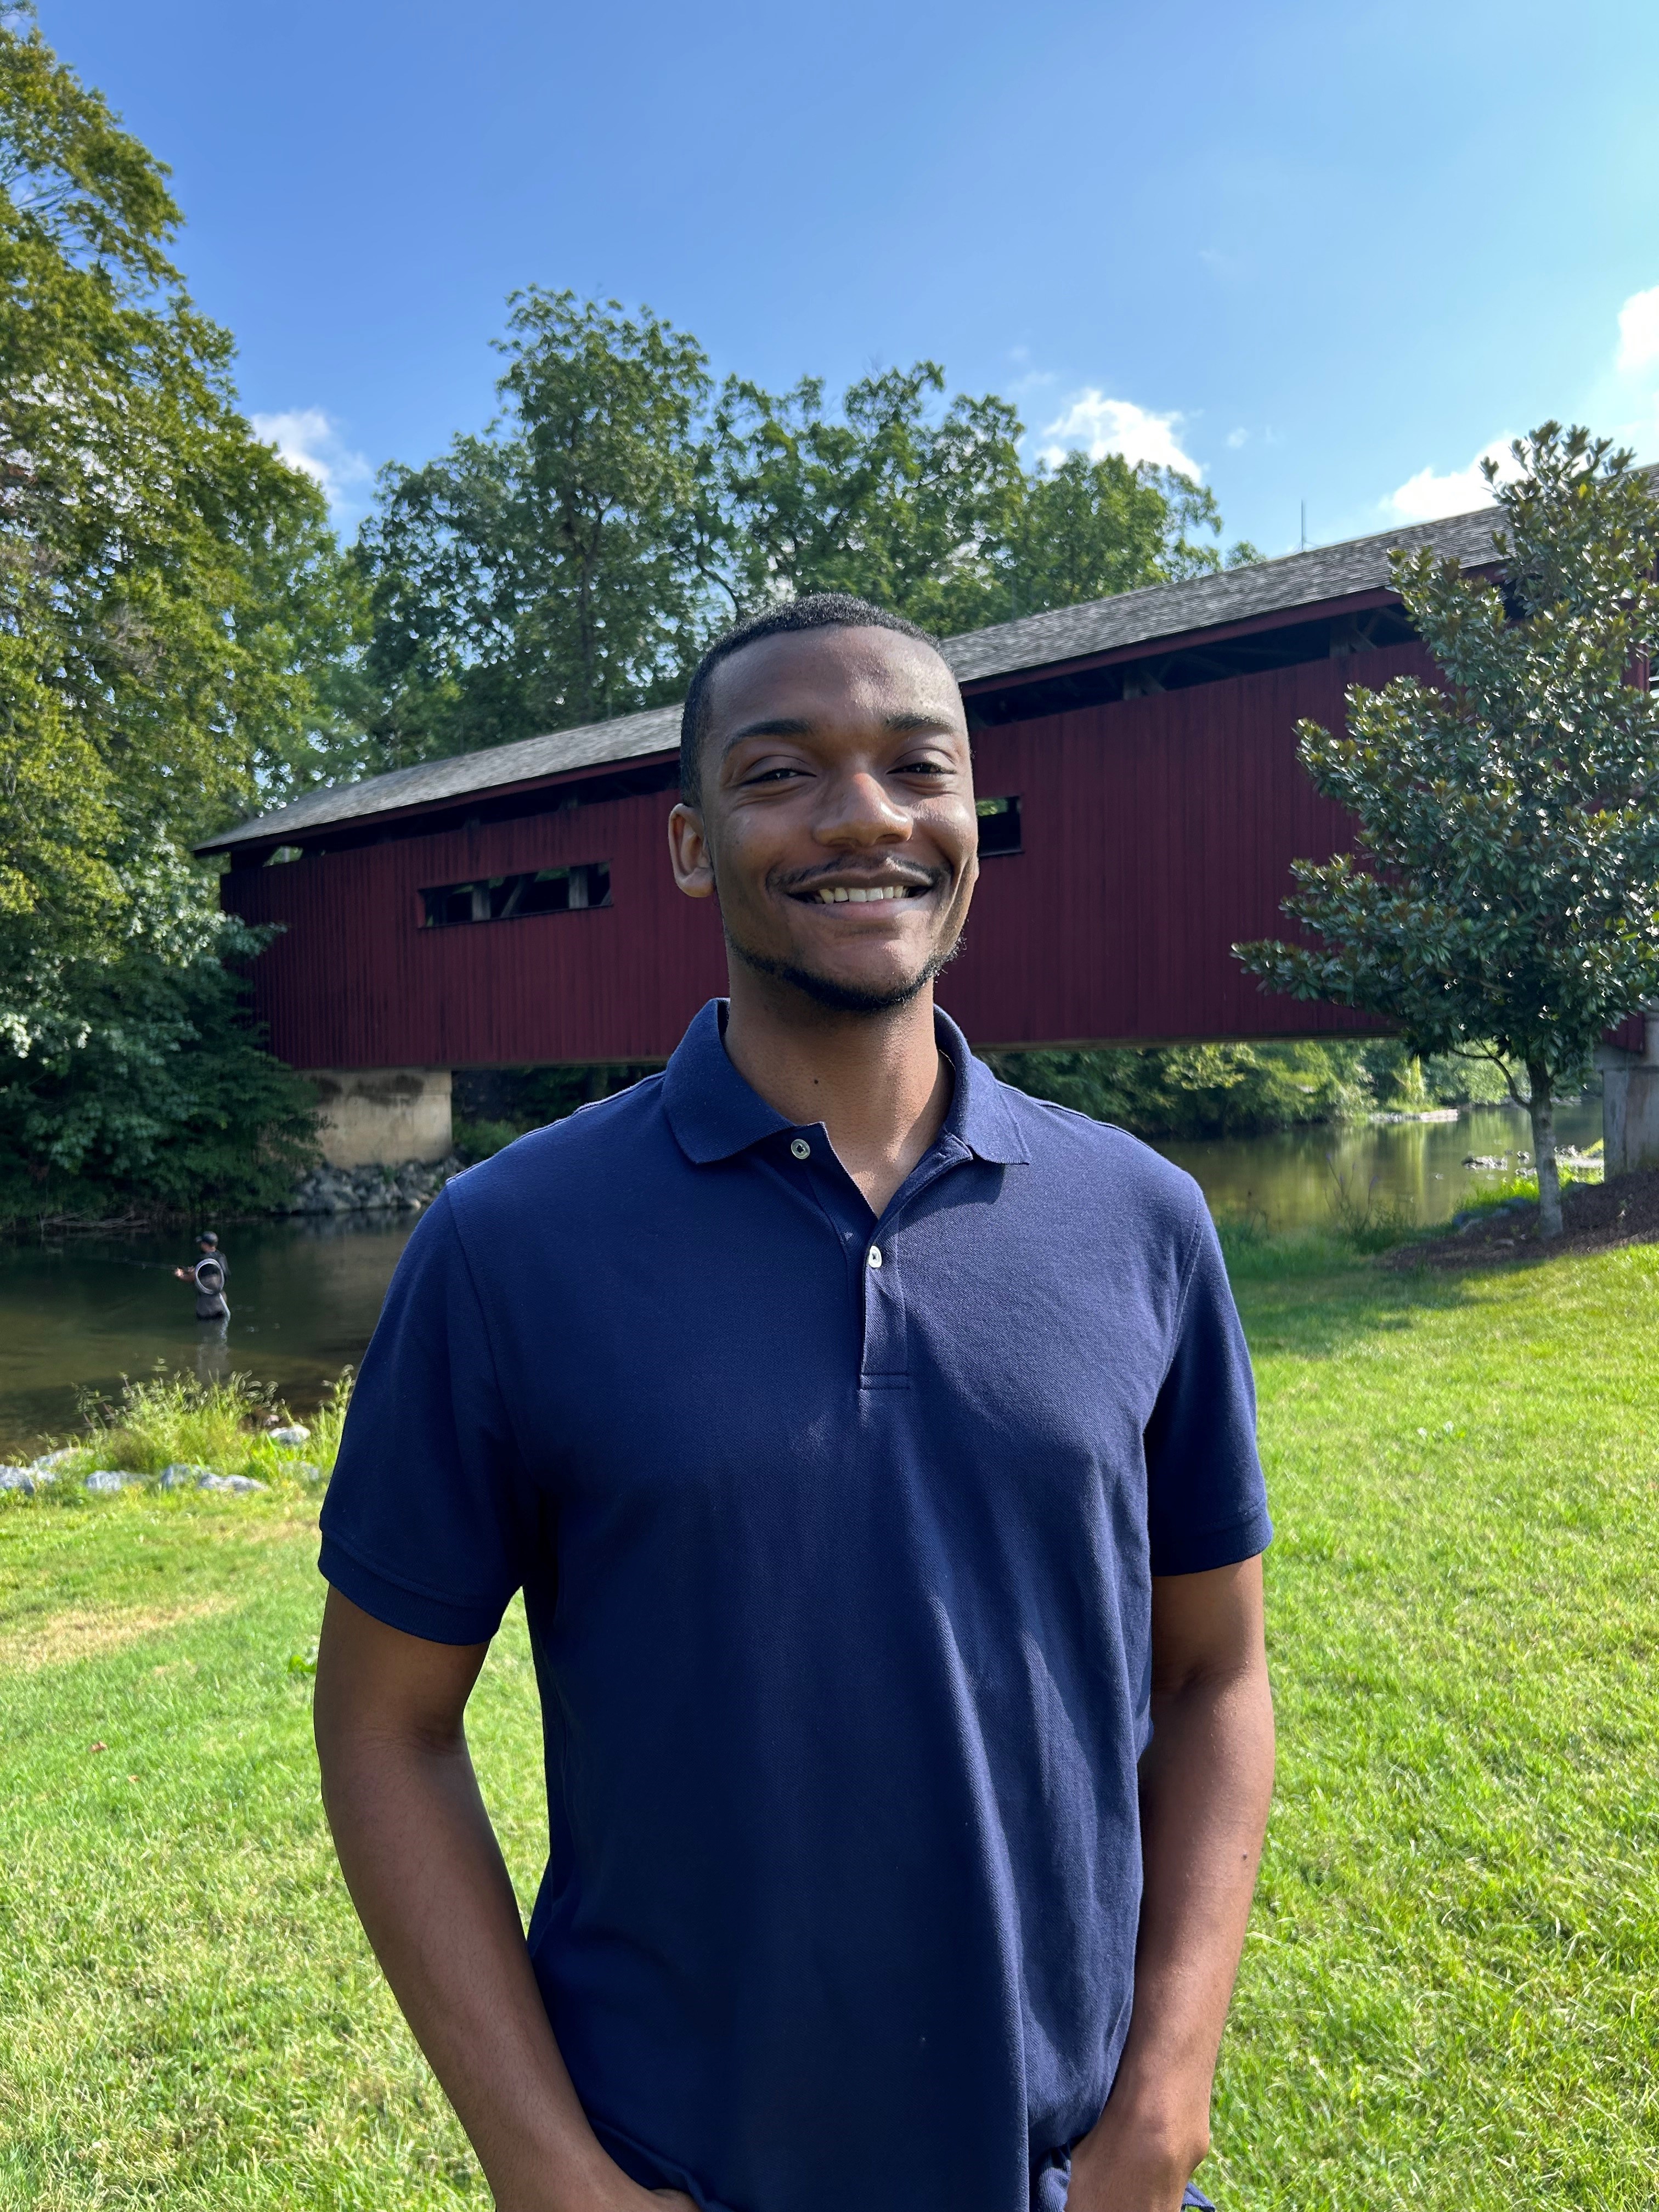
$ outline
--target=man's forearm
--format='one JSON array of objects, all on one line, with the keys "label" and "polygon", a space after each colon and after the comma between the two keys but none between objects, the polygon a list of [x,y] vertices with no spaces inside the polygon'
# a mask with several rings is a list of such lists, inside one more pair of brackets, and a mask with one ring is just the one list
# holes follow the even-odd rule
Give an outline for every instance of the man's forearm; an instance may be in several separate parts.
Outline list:
[{"label": "man's forearm", "polygon": [[1142,1764],[1140,1792],[1144,1875],[1132,2023],[1109,2103],[1098,2125],[1079,2146],[1072,2201],[1079,2212],[1174,2212],[1190,2173],[1206,2152],[1212,2075],[1245,1935],[1271,1796],[1274,1753],[1272,1701],[1265,1662],[1258,1647],[1230,1668],[1194,1669],[1188,1679],[1153,1695],[1154,1735]]},{"label": "man's forearm", "polygon": [[1222,1682],[1199,1681],[1168,1701],[1159,1716],[1141,1778],[1144,1887],[1136,1966],[1133,2019],[1114,2092],[1148,2109],[1167,2108],[1176,2125],[1186,2114],[1206,2148],[1211,2084],[1249,1918],[1271,1794],[1273,1759],[1273,1720],[1267,1677],[1264,1669]]},{"label": "man's forearm", "polygon": [[561,2057],[535,1981],[511,1884],[477,1784],[459,1717],[471,1674],[459,1689],[452,1722],[420,1723],[377,1705],[374,1663],[386,1632],[331,1593],[319,1669],[316,1730],[326,1809],[346,1881],[372,1945],[407,2020],[475,2147],[501,2212],[635,2212],[652,2200],[608,2158],[586,2122]]}]

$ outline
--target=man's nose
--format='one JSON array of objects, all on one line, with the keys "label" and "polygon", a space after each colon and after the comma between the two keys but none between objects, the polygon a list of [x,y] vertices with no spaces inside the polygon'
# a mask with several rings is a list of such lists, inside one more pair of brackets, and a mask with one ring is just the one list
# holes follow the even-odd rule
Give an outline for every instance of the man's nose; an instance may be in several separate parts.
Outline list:
[{"label": "man's nose", "polygon": [[817,841],[837,848],[860,848],[906,841],[911,833],[910,812],[896,803],[879,776],[869,772],[854,772],[836,780],[826,796],[826,803],[814,827]]}]

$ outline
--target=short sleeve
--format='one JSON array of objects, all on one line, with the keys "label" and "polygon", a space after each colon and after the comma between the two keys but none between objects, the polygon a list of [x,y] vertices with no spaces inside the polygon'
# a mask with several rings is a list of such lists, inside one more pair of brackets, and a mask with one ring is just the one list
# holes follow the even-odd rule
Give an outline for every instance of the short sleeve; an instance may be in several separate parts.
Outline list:
[{"label": "short sleeve", "polygon": [[1255,1435],[1255,1395],[1250,1360],[1213,1224],[1200,1201],[1172,1356],[1145,1436],[1151,1571],[1156,1576],[1202,1572],[1251,1558],[1266,1549],[1273,1535]]},{"label": "short sleeve", "polygon": [[446,1193],[420,1221],[397,1269],[352,1397],[322,1516],[321,1572],[349,1600],[386,1625],[428,1640],[461,1645],[490,1638],[522,1577],[526,1537],[520,1459],[497,1379],[486,1322]]}]

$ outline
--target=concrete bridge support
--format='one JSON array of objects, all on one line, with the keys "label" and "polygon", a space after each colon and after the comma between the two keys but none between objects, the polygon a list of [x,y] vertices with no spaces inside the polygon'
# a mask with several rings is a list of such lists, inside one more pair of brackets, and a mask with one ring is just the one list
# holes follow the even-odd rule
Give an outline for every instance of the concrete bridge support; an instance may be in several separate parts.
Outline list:
[{"label": "concrete bridge support", "polygon": [[1659,1168],[1659,1012],[1648,1011],[1645,1015],[1645,1045],[1641,1055],[1605,1049],[1597,1055],[1603,1070],[1604,1172],[1608,1179],[1648,1168]]},{"label": "concrete bridge support", "polygon": [[452,1072],[445,1067],[306,1071],[317,1091],[319,1110],[319,1137],[328,1165],[338,1168],[395,1164],[411,1160],[429,1163],[444,1158],[453,1148]]}]

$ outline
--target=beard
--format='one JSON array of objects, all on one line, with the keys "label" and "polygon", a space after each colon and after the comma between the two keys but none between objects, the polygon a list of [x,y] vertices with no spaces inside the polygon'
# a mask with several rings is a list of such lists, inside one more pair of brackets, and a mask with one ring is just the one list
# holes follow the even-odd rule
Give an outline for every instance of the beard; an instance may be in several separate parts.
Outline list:
[{"label": "beard", "polygon": [[727,928],[726,935],[729,952],[753,971],[791,985],[828,1012],[869,1018],[894,1011],[913,1001],[957,955],[964,941],[960,933],[950,945],[932,953],[914,978],[881,991],[847,984],[804,967],[761,953],[744,945]]}]

